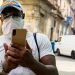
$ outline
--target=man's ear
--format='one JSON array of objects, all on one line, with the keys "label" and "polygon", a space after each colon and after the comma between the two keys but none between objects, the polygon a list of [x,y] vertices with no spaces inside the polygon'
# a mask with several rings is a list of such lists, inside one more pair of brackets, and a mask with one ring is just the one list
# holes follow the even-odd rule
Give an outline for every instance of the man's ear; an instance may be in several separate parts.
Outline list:
[{"label": "man's ear", "polygon": [[25,13],[23,13],[22,17],[24,20],[25,16]]}]

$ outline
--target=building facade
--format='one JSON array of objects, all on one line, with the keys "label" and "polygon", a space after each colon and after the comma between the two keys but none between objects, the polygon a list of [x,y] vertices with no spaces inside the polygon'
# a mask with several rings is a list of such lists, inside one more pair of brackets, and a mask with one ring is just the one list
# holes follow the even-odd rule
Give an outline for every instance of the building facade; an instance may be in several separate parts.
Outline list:
[{"label": "building facade", "polygon": [[70,33],[75,35],[75,15],[73,13],[74,12],[75,14],[75,3],[75,0],[71,0],[71,9],[72,9],[73,12],[72,12],[71,11],[72,18],[72,22],[73,20],[71,28],[72,31]]},{"label": "building facade", "polygon": [[59,31],[60,29],[60,35],[69,35],[71,31],[71,26],[75,25],[74,24],[74,12],[72,11],[71,4],[71,0],[58,0],[58,4],[60,8],[59,8],[63,16],[64,20],[60,26],[59,29],[60,27]]},{"label": "building facade", "polygon": [[59,30],[58,27],[59,29],[59,24],[63,21],[63,17],[62,17],[61,13],[57,4],[57,0],[24,0],[26,1],[19,0],[23,6],[25,14],[26,14],[25,21],[25,28],[27,26],[29,30],[33,31],[34,32],[38,32],[46,34],[49,38],[51,40],[56,40],[58,38],[59,34],[59,32],[58,34]]},{"label": "building facade", "polygon": [[23,26],[29,30],[29,31],[34,32],[38,32],[43,33],[47,35],[51,41],[54,40],[58,40],[58,38],[62,35],[69,34],[71,29],[71,24],[73,25],[73,21],[72,19],[72,23],[71,20],[67,26],[65,21],[67,20],[67,17],[71,17],[71,16],[73,17],[74,16],[72,11],[71,10],[70,5],[70,1],[68,0],[17,0],[22,4],[25,15],[25,26]]}]

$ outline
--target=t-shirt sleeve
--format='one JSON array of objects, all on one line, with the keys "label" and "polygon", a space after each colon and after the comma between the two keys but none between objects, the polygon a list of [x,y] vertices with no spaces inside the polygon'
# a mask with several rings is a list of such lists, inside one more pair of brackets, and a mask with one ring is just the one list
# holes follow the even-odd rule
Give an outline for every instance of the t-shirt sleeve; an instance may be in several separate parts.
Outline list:
[{"label": "t-shirt sleeve", "polygon": [[40,51],[40,58],[41,58],[47,55],[54,55],[52,48],[51,43],[48,38],[47,36],[42,34],[42,36],[41,34],[38,40],[38,43]]}]

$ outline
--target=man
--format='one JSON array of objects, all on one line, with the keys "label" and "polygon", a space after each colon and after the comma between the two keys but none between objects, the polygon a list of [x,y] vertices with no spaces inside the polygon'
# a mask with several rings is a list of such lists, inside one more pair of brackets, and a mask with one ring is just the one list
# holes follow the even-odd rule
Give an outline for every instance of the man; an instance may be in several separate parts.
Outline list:
[{"label": "man", "polygon": [[51,45],[48,38],[45,35],[37,33],[37,42],[39,47],[40,53],[40,59],[39,59],[37,47],[33,36],[33,33],[27,32],[26,39],[27,40],[26,43],[27,43],[26,46],[23,47],[19,45],[15,44],[11,44],[11,38],[12,30],[15,29],[22,29],[24,24],[24,18],[23,11],[21,6],[18,2],[14,1],[6,1],[6,3],[5,1],[1,7],[0,11],[1,13],[1,17],[3,22],[2,27],[3,34],[0,38],[0,63],[1,65],[2,63],[1,68],[3,68],[3,72],[8,74],[9,75],[58,75],[58,72],[56,66],[55,57],[52,51],[51,46]]}]

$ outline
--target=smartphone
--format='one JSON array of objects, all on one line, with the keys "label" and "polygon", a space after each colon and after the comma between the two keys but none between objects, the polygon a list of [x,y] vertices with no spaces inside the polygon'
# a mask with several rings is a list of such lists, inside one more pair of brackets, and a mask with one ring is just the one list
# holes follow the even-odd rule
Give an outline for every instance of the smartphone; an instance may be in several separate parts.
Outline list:
[{"label": "smartphone", "polygon": [[25,46],[26,44],[26,38],[27,30],[25,29],[13,29],[12,34],[12,42],[13,44],[17,44],[21,46]]}]

